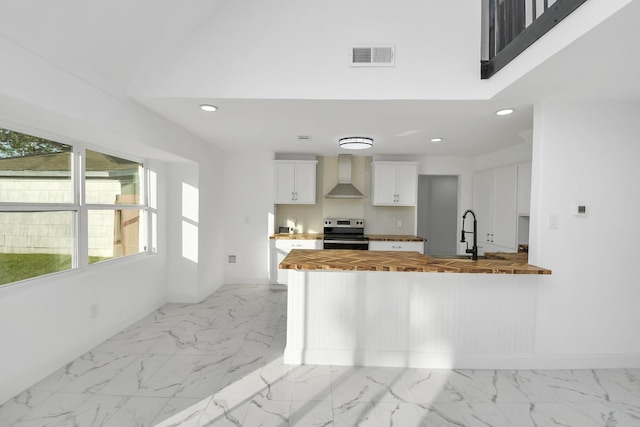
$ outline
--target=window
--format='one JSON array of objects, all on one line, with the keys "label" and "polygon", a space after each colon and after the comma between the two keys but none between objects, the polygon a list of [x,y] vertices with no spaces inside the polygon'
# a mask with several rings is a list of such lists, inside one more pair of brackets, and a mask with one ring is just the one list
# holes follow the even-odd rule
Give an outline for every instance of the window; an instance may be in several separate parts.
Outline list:
[{"label": "window", "polygon": [[27,279],[38,276],[73,269],[73,258],[74,248],[72,239],[75,211],[25,211],[23,212],[0,212],[0,285]]},{"label": "window", "polygon": [[79,147],[60,143],[6,129],[0,128],[0,285],[57,272],[85,267],[93,263],[147,251],[147,209],[144,187],[145,169],[142,163]]},{"label": "window", "polygon": [[141,209],[140,201],[145,198],[141,190],[141,177],[144,176],[142,164],[132,161],[90,150],[86,150],[85,173],[85,198],[88,209],[88,247],[89,263],[143,252],[147,250],[146,237],[146,210]]}]

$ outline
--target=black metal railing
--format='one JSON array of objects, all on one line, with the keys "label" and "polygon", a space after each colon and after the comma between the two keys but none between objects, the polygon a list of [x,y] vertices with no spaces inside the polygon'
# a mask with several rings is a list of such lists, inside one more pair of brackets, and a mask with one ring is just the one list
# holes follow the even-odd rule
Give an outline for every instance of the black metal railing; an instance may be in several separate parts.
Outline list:
[{"label": "black metal railing", "polygon": [[482,60],[481,69],[481,79],[488,79],[512,60],[587,0],[488,0],[487,20],[485,19],[486,30],[484,43],[488,43],[488,59]]}]

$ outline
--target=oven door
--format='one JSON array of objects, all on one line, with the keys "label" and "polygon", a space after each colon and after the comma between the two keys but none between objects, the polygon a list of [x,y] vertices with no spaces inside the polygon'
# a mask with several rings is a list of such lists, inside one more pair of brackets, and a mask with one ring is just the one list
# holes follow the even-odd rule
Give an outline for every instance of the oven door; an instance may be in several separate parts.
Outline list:
[{"label": "oven door", "polygon": [[368,240],[363,240],[333,239],[323,240],[323,249],[328,250],[338,249],[341,250],[368,250]]}]

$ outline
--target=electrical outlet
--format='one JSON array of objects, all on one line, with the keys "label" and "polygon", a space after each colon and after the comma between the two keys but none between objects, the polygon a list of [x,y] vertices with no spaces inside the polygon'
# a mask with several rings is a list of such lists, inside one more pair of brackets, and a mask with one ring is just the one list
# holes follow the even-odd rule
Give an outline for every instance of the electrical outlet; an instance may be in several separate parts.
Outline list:
[{"label": "electrical outlet", "polygon": [[397,220],[396,222],[396,226],[397,228],[401,228],[403,225],[402,220]]},{"label": "electrical outlet", "polygon": [[98,316],[99,308],[98,303],[92,303],[90,306],[90,318],[94,319],[95,318]]},{"label": "electrical outlet", "polygon": [[228,263],[236,263],[236,255],[229,255],[228,258]]}]

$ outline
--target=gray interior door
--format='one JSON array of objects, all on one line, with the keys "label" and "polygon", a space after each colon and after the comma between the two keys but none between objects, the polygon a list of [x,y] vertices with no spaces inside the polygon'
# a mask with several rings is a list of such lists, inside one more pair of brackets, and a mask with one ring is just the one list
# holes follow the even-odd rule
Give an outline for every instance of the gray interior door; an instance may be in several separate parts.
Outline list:
[{"label": "gray interior door", "polygon": [[425,245],[425,254],[442,255],[455,254],[459,237],[457,232],[458,216],[458,177],[447,175],[420,175],[418,183],[417,229],[419,236],[427,238]]}]

